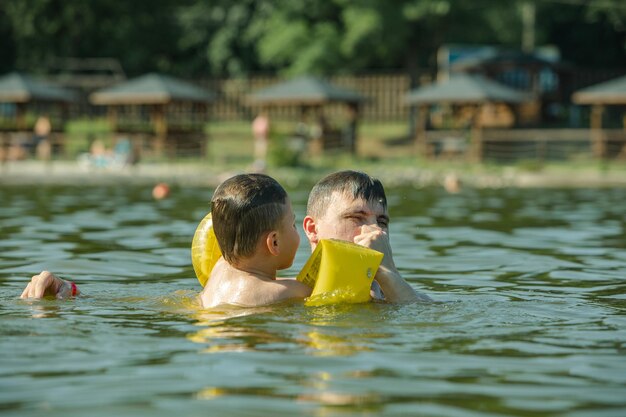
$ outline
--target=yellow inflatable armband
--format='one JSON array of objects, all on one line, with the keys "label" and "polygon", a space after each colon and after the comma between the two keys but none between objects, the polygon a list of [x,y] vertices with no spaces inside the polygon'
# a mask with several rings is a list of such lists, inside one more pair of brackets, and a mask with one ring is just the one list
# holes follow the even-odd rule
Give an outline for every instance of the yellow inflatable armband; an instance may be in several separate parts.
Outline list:
[{"label": "yellow inflatable armband", "polygon": [[193,237],[191,250],[192,264],[197,277],[202,286],[204,287],[210,276],[212,270],[218,260],[222,255],[212,225],[212,221],[211,212],[202,219],[195,232]]},{"label": "yellow inflatable armband", "polygon": [[370,287],[375,275],[384,255],[377,251],[349,242],[332,239],[328,240],[322,239],[318,244],[297,278],[297,279],[313,288],[312,294],[304,303],[308,306],[315,306],[338,303],[355,303],[366,302],[370,300]]}]

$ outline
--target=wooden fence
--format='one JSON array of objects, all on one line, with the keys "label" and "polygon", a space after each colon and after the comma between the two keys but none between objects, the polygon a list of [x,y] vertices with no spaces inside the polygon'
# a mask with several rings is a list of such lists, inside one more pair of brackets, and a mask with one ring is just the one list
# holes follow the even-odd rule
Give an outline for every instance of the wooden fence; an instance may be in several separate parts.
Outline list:
[{"label": "wooden fence", "polygon": [[[401,146],[406,149],[405,156],[414,155],[422,151],[425,157],[440,160],[448,160],[489,161],[507,163],[525,160],[546,161],[601,160],[626,162],[626,129],[606,129],[599,131],[593,131],[589,129],[485,129],[477,133],[467,130],[430,130],[425,132],[425,143],[419,146],[415,139],[388,146]],[[182,141],[174,135],[166,145],[166,156],[188,156],[199,157],[206,154],[207,138],[202,135],[188,136]],[[28,132],[0,132],[0,160],[11,159],[24,143],[28,142],[32,135]],[[154,154],[154,136],[149,134],[123,134],[141,154],[148,157]],[[56,132],[51,135],[53,157],[74,158],[67,151],[64,134]],[[598,146],[598,138],[603,142]]]},{"label": "wooden fence", "polygon": [[[383,75],[346,76],[333,77],[328,80],[338,86],[353,90],[363,95],[366,99],[360,111],[360,117],[365,120],[372,121],[402,121],[407,120],[410,109],[403,104],[403,98],[410,88],[410,79],[408,75],[402,74],[385,74]],[[200,80],[196,83],[207,89],[217,92],[219,96],[212,106],[211,115],[212,120],[228,121],[251,120],[260,109],[260,106],[252,106],[248,103],[247,96],[257,90],[281,81],[278,77],[252,77],[247,78]],[[282,120],[296,120],[300,115],[300,109],[295,106],[274,108],[270,109],[270,115],[273,119]],[[343,117],[345,109],[342,105],[336,104],[325,106],[325,114],[330,117]]]},{"label": "wooden fence", "polygon": [[[626,161],[626,129],[606,129],[596,132],[589,129],[485,129],[477,134],[475,132],[456,130],[435,130],[426,132],[426,146],[422,147],[427,157],[437,159],[464,159],[478,161],[512,162],[521,160],[556,161],[562,161],[584,159],[600,159],[622,161]],[[601,147],[596,143],[598,132],[602,142]]]},{"label": "wooden fence", "polygon": [[[363,95],[367,99],[361,110],[360,119],[370,122],[396,122],[408,120],[411,109],[403,104],[403,97],[411,88],[410,77],[406,72],[347,75],[330,77],[329,81],[339,86],[351,89]],[[252,75],[245,78],[217,78],[188,80],[188,81],[217,93],[217,99],[212,105],[209,113],[212,121],[250,121],[259,110],[257,106],[250,106],[247,100],[248,95],[262,88],[284,80],[275,76]],[[567,103],[572,92],[584,87],[613,78],[624,73],[625,69],[599,70],[575,69],[563,81],[561,102]],[[51,79],[50,81],[77,91],[80,100],[70,106],[69,118],[79,118],[89,116],[105,116],[107,111],[104,107],[91,105],[86,97],[94,90],[92,83],[82,85],[77,81],[71,84],[60,84],[58,80]],[[278,120],[293,120],[301,115],[297,106],[272,109],[271,117]],[[414,75],[422,84],[429,83],[434,77],[434,72],[424,69]],[[340,105],[325,107],[325,112],[330,118],[343,116],[344,108]],[[517,88],[528,88],[527,79],[514,79],[507,80],[510,85]]]},{"label": "wooden fence", "polygon": [[[329,81],[338,86],[354,90],[366,98],[360,110],[360,119],[378,122],[395,122],[407,120],[410,108],[403,104],[403,97],[410,89],[410,77],[405,74],[384,74],[380,75],[346,76],[331,77]],[[217,93],[217,98],[210,107],[209,113],[211,121],[251,121],[261,108],[248,102],[248,96],[259,89],[269,86],[283,80],[279,77],[255,76],[246,78],[210,79],[189,80],[195,84],[206,89]],[[73,118],[106,116],[106,109],[101,106],[94,106],[90,104],[87,98],[90,91],[84,90],[79,94],[80,99],[71,105],[69,115]],[[277,120],[297,120],[300,116],[300,109],[296,106],[271,108],[270,113],[271,118]],[[345,109],[343,105],[337,104],[325,106],[324,111],[329,118],[341,118],[345,116]]]}]

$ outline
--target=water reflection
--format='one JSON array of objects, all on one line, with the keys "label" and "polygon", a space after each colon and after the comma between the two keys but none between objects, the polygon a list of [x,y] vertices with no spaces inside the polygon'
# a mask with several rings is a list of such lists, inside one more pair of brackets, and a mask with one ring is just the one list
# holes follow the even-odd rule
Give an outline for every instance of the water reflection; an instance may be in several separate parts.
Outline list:
[{"label": "water reflection", "polygon": [[[188,335],[187,338],[192,342],[206,345],[202,352],[206,353],[221,352],[240,352],[260,350],[273,344],[287,343],[288,339],[283,336],[265,330],[257,326],[256,315],[273,314],[275,307],[246,308],[226,307],[221,309],[202,310],[194,314],[195,325],[202,328],[197,331]],[[250,316],[254,319],[250,324],[243,320],[236,320],[240,318],[245,318]]]},{"label": "water reflection", "polygon": [[[376,339],[386,337],[378,332],[369,332],[365,329],[351,329],[342,324],[342,320],[347,320],[346,316],[350,311],[354,316],[354,306],[346,306],[342,309],[321,307],[317,308],[305,308],[299,305],[286,305],[248,309],[234,308],[204,310],[194,314],[196,325],[201,328],[187,336],[189,340],[208,346],[202,351],[206,353],[227,352],[263,351],[287,352],[296,348],[307,354],[314,356],[349,356],[361,351],[370,350],[369,344],[375,343]],[[284,317],[286,311],[289,317]]]},{"label": "water reflection", "polygon": [[[306,308],[300,305],[286,305],[251,309],[224,309],[198,312],[194,316],[201,329],[188,335],[189,340],[206,346],[201,352],[205,354],[242,354],[246,352],[270,352],[307,357],[348,357],[359,353],[374,350],[369,346],[387,335],[358,328],[360,324],[352,319],[372,312],[367,305],[345,306],[329,306],[313,308]],[[336,407],[348,407],[352,410],[370,409],[380,401],[375,393],[368,394],[344,392],[333,386],[333,372],[321,371],[301,373],[283,372],[280,365],[267,364],[267,368],[258,372],[274,380],[282,380],[302,389],[290,393],[276,386],[261,386],[229,382],[202,388],[195,395],[197,399],[214,401],[223,397],[247,398],[252,397],[288,399],[298,403],[316,405],[315,415],[326,415]],[[367,370],[341,376],[338,380],[368,378]],[[275,359],[280,361],[280,356]],[[261,361],[256,366],[265,362]]]},{"label": "water reflection", "polygon": [[30,307],[31,315],[32,318],[40,319],[45,318],[59,318],[61,311],[62,311],[57,302],[50,302],[46,300],[24,300],[23,302]]}]

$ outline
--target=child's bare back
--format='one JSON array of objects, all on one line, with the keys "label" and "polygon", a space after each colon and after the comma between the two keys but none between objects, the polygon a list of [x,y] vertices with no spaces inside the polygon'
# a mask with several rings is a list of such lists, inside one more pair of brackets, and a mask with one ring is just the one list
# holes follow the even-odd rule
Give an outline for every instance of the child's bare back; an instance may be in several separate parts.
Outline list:
[{"label": "child's bare back", "polygon": [[272,304],[292,298],[303,298],[310,295],[311,288],[293,279],[287,278],[270,278],[260,277],[234,268],[221,258],[214,268],[210,278],[200,295],[203,307],[210,308],[226,305],[232,305],[246,307],[252,307]]}]

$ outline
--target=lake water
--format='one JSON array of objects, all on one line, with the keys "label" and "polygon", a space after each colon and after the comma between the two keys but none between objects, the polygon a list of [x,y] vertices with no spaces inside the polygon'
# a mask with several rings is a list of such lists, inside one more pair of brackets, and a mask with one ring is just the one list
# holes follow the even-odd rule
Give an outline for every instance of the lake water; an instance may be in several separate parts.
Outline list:
[{"label": "lake water", "polygon": [[[0,186],[0,414],[26,416],[298,416],[626,416],[626,189],[516,190],[467,190],[452,196],[439,189],[389,188],[392,244],[397,265],[411,285],[438,301],[430,304],[393,305],[379,304],[345,305],[311,308],[296,304],[212,312],[198,310],[194,297],[200,289],[190,264],[189,245],[196,226],[207,210],[211,191],[197,188],[174,188],[170,199],[154,202],[149,187],[134,186],[74,188]],[[68,301],[25,301],[18,298],[29,277],[44,268],[74,279],[88,296]],[[308,189],[290,191],[299,222],[302,218]],[[283,275],[295,275],[310,254],[304,239],[293,267]]]}]

